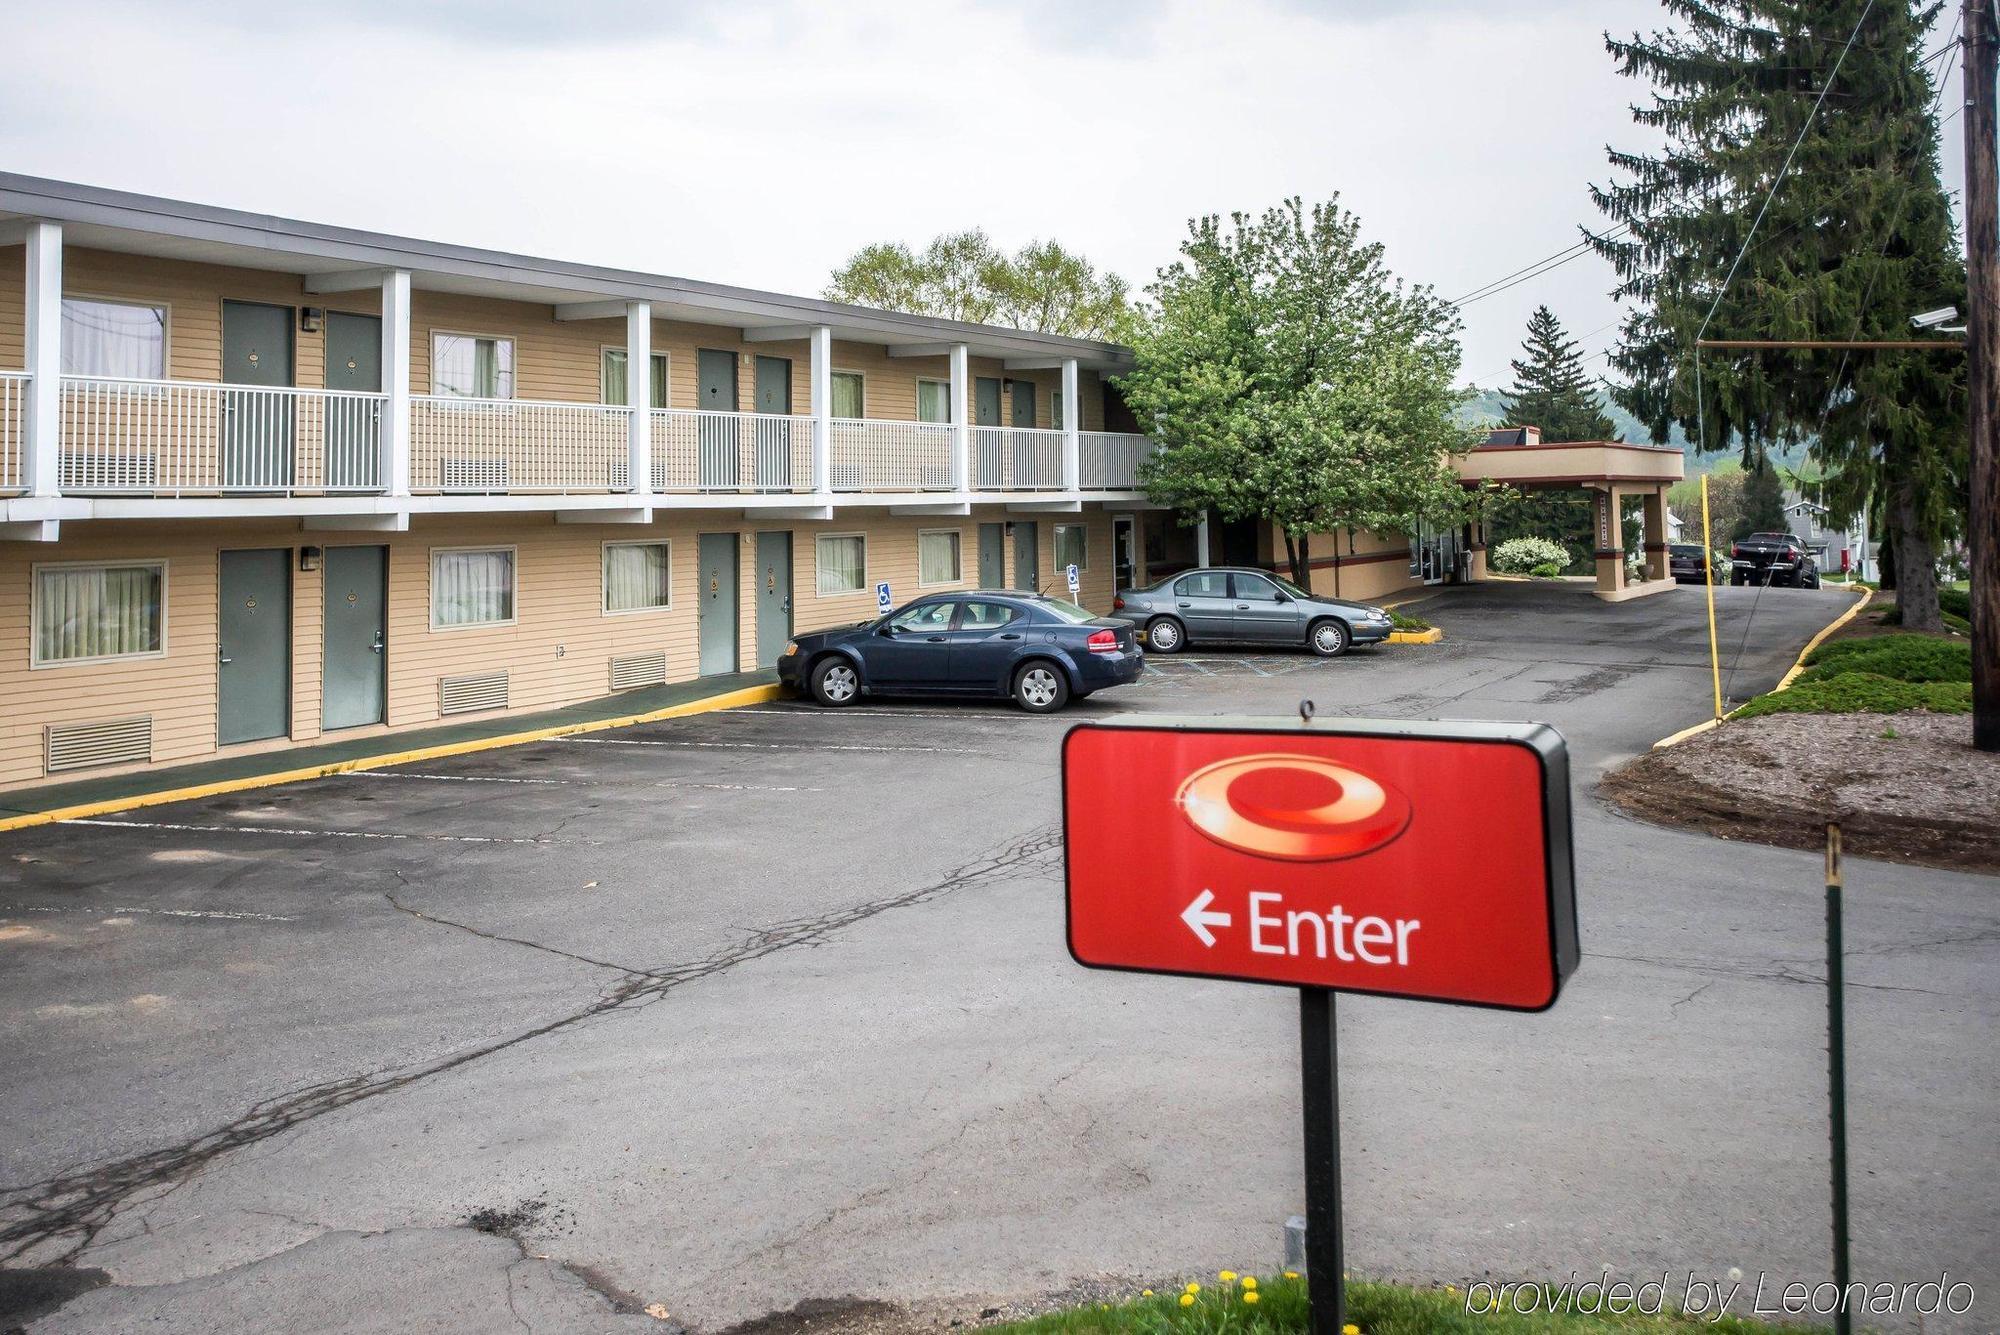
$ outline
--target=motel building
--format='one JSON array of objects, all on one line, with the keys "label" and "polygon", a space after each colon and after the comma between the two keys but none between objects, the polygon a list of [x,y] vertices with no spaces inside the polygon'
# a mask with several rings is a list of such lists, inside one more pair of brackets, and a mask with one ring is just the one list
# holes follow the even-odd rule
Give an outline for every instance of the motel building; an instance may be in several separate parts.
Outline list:
[{"label": "motel building", "polygon": [[[953,587],[1066,590],[1065,567],[1079,567],[1081,603],[1108,612],[1114,589],[1209,560],[1271,565],[1283,542],[1261,526],[1187,525],[1147,501],[1136,481],[1151,448],[1112,386],[1131,354],[1112,344],[865,309],[793,296],[337,228],[0,173],[0,790],[569,705],[630,690],[769,667],[794,633],[873,617],[880,582],[897,602]],[[1477,531],[1318,536],[1314,589],[1362,598],[1484,572]],[[1567,471],[1549,485],[1621,485]]]}]

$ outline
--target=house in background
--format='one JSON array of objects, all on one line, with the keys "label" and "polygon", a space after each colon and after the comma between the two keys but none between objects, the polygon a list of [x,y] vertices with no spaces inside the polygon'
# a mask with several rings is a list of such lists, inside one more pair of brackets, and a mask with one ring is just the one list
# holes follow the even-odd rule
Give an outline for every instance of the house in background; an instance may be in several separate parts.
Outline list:
[{"label": "house in background", "polygon": [[1823,574],[1847,573],[1858,579],[1873,578],[1872,548],[1867,537],[1865,516],[1860,516],[1849,526],[1828,524],[1829,508],[1809,498],[1798,487],[1787,487],[1784,509],[1790,531],[1815,554]]}]

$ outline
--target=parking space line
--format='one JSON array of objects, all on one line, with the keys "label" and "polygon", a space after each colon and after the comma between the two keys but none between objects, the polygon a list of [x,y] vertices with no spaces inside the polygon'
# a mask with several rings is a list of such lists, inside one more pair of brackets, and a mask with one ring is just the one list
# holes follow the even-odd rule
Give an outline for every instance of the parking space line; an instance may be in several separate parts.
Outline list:
[{"label": "parking space line", "polygon": [[109,907],[83,906],[33,906],[9,905],[0,907],[0,916],[31,913],[48,914],[69,913],[110,916],[142,915],[190,919],[205,919],[231,921],[290,922],[298,921],[295,917],[246,911],[174,909],[123,906]]},{"label": "parking space line", "polygon": [[573,737],[564,740],[581,744],[675,748],[728,749],[759,749],[789,751],[839,751],[980,754],[974,748],[904,745],[878,745],[766,742],[714,742],[679,740],[651,740],[590,737]]},{"label": "parking space line", "polygon": [[356,772],[352,777],[495,783],[539,785],[566,785],[584,781],[563,779],[460,775],[382,770]]},{"label": "parking space line", "polygon": [[659,788],[735,791],[792,792],[821,792],[826,790],[818,787],[704,782],[660,781],[650,785]]},{"label": "parking space line", "polygon": [[435,841],[487,844],[531,845],[555,844],[562,841],[531,837],[488,836],[315,829],[267,826],[244,827],[177,823],[77,818],[58,822],[62,824],[191,833],[211,833],[392,840]]}]

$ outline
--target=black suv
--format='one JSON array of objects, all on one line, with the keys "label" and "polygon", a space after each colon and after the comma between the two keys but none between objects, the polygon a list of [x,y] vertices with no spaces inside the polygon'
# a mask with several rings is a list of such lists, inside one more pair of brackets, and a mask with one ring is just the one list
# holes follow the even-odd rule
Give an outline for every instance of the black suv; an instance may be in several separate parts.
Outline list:
[{"label": "black suv", "polygon": [[1787,585],[1792,587],[1817,589],[1820,585],[1820,574],[1815,556],[1796,535],[1786,532],[1755,533],[1733,545],[1732,552],[1730,583],[1734,585]]}]

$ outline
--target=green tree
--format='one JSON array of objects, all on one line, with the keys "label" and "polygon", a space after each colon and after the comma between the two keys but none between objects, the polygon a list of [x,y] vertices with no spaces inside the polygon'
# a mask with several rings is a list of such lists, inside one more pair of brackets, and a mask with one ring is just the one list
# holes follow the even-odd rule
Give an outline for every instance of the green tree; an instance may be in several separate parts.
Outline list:
[{"label": "green tree", "polygon": [[1119,384],[1129,406],[1163,446],[1145,465],[1142,482],[1151,496],[1187,513],[1214,510],[1224,522],[1255,518],[1283,531],[1292,578],[1303,586],[1310,576],[1309,534],[1349,527],[1386,531],[1408,529],[1417,518],[1457,519],[1469,504],[1448,456],[1468,448],[1474,435],[1455,423],[1459,359],[1457,314],[1426,287],[1407,288],[1387,271],[1380,244],[1361,242],[1359,220],[1334,199],[1307,210],[1296,197],[1256,217],[1244,214],[1193,220],[1179,258],[1147,289],[1155,309],[1133,338],[1136,366]]},{"label": "green tree", "polygon": [[1728,534],[1734,542],[1757,532],[1780,532],[1788,530],[1783,484],[1777,468],[1768,460],[1760,460],[1745,472],[1741,496],[1741,509]]},{"label": "green tree", "polygon": [[[1744,512],[1743,503],[1746,473],[1735,459],[1719,460],[1709,474],[1709,503],[1710,529],[1717,547],[1727,546]],[[1702,519],[1699,474],[1686,478],[1669,489],[1667,496],[1669,508],[1683,522],[1683,540],[1699,544],[1702,540]]]},{"label": "green tree", "polygon": [[1078,337],[1119,340],[1130,320],[1129,286],[1115,274],[1101,273],[1086,259],[1051,241],[1032,241],[1009,257],[980,229],[937,236],[919,253],[899,241],[865,246],[835,272],[823,294],[830,300],[976,323],[1000,323],[1011,327]]},{"label": "green tree", "polygon": [[1607,440],[1613,438],[1614,424],[1602,410],[1597,383],[1585,373],[1579,347],[1546,305],[1540,305],[1530,316],[1521,359],[1511,362],[1516,381],[1502,407],[1507,423],[1540,426],[1543,440],[1551,442]]},{"label": "green tree", "polygon": [[1617,397],[1661,438],[1671,421],[1706,434],[1709,449],[1738,448],[1749,465],[1778,445],[1807,441],[1828,476],[1824,499],[1840,522],[1878,502],[1897,547],[1898,599],[1906,626],[1937,628],[1936,551],[1962,530],[1966,476],[1964,359],[1923,352],[1700,352],[1698,382],[1696,334],[1735,339],[1877,339],[1907,336],[1910,313],[1965,302],[1965,276],[1947,196],[1939,179],[1934,84],[1920,48],[1939,4],[1925,0],[1663,0],[1678,28],[1606,42],[1622,73],[1651,83],[1651,102],[1634,109],[1636,122],[1664,142],[1656,152],[1611,152],[1617,182],[1592,191],[1597,206],[1619,225],[1591,240],[1619,271],[1618,297],[1637,303],[1613,362],[1630,380]]}]

